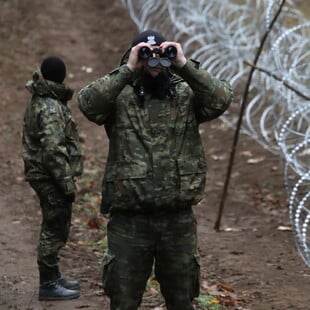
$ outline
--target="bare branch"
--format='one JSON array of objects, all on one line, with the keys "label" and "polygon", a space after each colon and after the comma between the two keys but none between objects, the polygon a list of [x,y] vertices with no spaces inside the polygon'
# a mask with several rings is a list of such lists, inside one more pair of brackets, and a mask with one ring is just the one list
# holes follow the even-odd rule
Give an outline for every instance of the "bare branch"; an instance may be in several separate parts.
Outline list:
[{"label": "bare branch", "polygon": [[274,78],[276,80],[282,82],[284,86],[293,91],[298,95],[303,98],[307,100],[310,100],[310,97],[302,93],[297,89],[294,87],[290,85],[285,81],[284,80],[273,73],[266,69],[261,67],[259,67],[250,62],[245,60],[244,62],[245,64],[250,66],[253,68],[265,73],[270,76]]}]

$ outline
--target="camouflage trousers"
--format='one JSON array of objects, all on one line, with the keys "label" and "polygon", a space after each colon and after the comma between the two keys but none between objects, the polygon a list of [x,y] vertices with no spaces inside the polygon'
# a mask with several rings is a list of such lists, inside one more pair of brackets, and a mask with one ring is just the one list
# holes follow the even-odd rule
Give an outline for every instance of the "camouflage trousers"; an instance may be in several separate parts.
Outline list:
[{"label": "camouflage trousers", "polygon": [[197,249],[197,242],[196,221],[191,208],[181,211],[157,215],[135,214],[128,212],[121,212],[111,215],[107,228],[108,248],[104,255],[103,268],[103,287],[110,300],[110,310],[135,310],[139,307],[148,280],[154,267],[155,275],[158,282],[168,310],[193,310],[192,299],[199,295],[199,280],[200,274],[199,255]]},{"label": "camouflage trousers", "polygon": [[37,261],[40,272],[49,272],[58,269],[58,257],[60,249],[66,244],[70,229],[71,224],[72,204],[67,202],[64,197],[64,196],[52,182],[48,181],[31,181],[30,185],[35,191],[39,197],[42,215],[41,228],[37,250]]}]

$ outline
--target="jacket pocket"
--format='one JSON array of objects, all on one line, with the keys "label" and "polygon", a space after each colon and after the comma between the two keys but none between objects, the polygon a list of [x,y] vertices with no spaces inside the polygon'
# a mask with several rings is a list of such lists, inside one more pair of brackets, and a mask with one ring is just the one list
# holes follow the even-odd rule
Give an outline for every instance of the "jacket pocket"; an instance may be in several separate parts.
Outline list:
[{"label": "jacket pocket", "polygon": [[108,165],[106,170],[104,188],[103,192],[103,196],[104,202],[111,206],[116,205],[121,207],[126,208],[130,206],[139,204],[139,202],[145,198],[146,193],[148,189],[146,177],[147,177],[147,163],[140,161],[133,162],[118,162]]},{"label": "jacket pocket", "polygon": [[106,180],[109,181],[119,180],[144,178],[146,177],[147,167],[146,163],[141,161],[137,161],[133,162],[117,162],[112,164],[108,164],[107,166],[106,173]]},{"label": "jacket pocket", "polygon": [[191,204],[196,204],[202,199],[204,191],[205,185],[205,176],[207,167],[206,162],[204,158],[196,158],[189,156],[185,156],[177,159],[178,170],[179,176],[179,192],[180,200],[185,202],[185,201]]}]

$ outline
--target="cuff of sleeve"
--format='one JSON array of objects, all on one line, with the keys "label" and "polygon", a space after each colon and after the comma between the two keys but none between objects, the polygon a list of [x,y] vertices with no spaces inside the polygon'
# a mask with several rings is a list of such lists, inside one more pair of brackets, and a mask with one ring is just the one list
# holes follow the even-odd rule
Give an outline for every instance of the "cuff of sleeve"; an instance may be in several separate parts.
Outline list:
[{"label": "cuff of sleeve", "polygon": [[131,71],[127,65],[123,65],[119,67],[119,74],[121,75],[122,79],[127,80],[125,81],[130,81],[132,80],[134,76],[134,72]]},{"label": "cuff of sleeve", "polygon": [[187,60],[187,61],[183,67],[179,68],[176,70],[179,75],[186,80],[186,77],[192,77],[194,73],[198,70],[199,66],[199,63],[197,63],[191,60]]}]

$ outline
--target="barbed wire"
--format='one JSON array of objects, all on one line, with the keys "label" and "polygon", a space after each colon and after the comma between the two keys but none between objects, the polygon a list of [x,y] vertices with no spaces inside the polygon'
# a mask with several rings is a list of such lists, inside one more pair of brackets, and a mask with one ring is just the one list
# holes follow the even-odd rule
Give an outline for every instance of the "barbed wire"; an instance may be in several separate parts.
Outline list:
[{"label": "barbed wire", "polygon": [[[293,0],[287,0],[269,35],[253,76],[250,88],[250,96],[244,116],[241,132],[248,135],[272,153],[277,154],[284,161],[284,184],[289,194],[289,204],[290,216],[298,250],[306,264],[310,267],[310,233],[308,228],[310,220],[310,75],[310,23],[296,7]],[[250,61],[254,58],[264,32],[269,29],[272,20],[280,4],[280,0],[244,0],[243,2],[230,0],[168,0],[120,0],[127,8],[139,31],[147,29],[154,29],[165,35],[168,40],[180,41],[187,56],[200,61],[201,66],[219,78],[229,80],[235,91],[235,104],[220,118],[229,126],[235,128],[244,89],[250,70]]]}]

